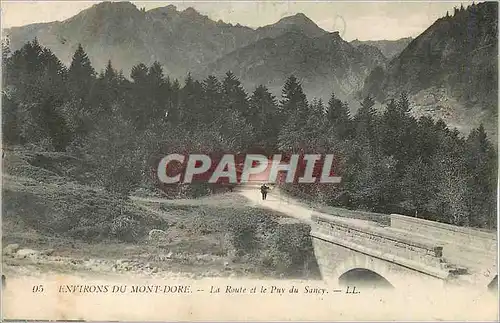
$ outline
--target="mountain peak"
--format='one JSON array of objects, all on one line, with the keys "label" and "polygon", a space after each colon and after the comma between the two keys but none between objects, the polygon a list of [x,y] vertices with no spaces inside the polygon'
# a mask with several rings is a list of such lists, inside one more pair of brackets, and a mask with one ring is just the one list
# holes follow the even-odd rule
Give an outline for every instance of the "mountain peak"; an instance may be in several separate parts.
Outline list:
[{"label": "mountain peak", "polygon": [[[102,26],[111,22],[119,24],[120,22],[132,17],[131,19],[138,18],[142,15],[140,10],[133,4],[127,1],[120,1],[116,2],[112,1],[105,1],[96,4],[72,17],[64,21],[70,23],[75,23],[79,25],[83,25],[92,23],[96,29],[98,26]],[[106,19],[102,18],[106,16]]]},{"label": "mountain peak", "polygon": [[183,11],[182,12],[183,15],[188,16],[200,16],[201,14],[192,7],[189,7],[187,8]]},{"label": "mountain peak", "polygon": [[96,11],[116,11],[121,10],[119,11],[130,10],[136,11],[138,10],[136,6],[130,2],[128,1],[106,1],[95,4],[89,9],[92,9]]},{"label": "mountain peak", "polygon": [[308,25],[313,25],[317,27],[317,25],[309,18],[304,14],[302,13],[297,13],[296,15],[290,16],[285,17],[279,20],[276,24],[289,24]]},{"label": "mountain peak", "polygon": [[298,13],[293,16],[291,16],[299,19],[309,19],[305,14],[301,13]]},{"label": "mountain peak", "polygon": [[178,10],[177,12],[177,7],[171,4],[172,5],[170,5],[163,7],[155,8],[147,11],[148,15],[152,15],[153,16],[158,15],[161,17],[166,17],[166,18],[174,16],[179,14]]},{"label": "mountain peak", "polygon": [[164,7],[160,7],[149,10],[148,12],[154,12],[171,13],[176,13],[177,11],[177,7],[174,5],[170,4],[170,5]]},{"label": "mountain peak", "polygon": [[298,31],[303,33],[309,37],[317,37],[325,34],[326,32],[315,24],[312,20],[302,13],[297,13],[296,15],[284,17],[274,24],[273,24],[259,28],[257,29],[267,37],[274,37],[277,35],[287,31]]},{"label": "mountain peak", "polygon": [[177,11],[177,7],[174,5],[171,4],[167,6],[166,5],[165,10],[170,11]]}]

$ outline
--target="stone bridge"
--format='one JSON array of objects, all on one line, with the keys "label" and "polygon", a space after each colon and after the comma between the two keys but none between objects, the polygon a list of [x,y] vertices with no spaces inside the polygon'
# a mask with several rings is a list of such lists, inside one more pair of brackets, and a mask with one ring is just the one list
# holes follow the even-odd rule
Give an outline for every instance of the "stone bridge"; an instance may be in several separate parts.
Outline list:
[{"label": "stone bridge", "polygon": [[390,225],[383,225],[375,222],[317,213],[312,213],[311,233],[315,254],[324,280],[333,284],[380,287],[406,288],[426,286],[465,285],[496,290],[498,278],[497,259],[497,237],[495,233],[466,228],[395,214],[390,215]]}]

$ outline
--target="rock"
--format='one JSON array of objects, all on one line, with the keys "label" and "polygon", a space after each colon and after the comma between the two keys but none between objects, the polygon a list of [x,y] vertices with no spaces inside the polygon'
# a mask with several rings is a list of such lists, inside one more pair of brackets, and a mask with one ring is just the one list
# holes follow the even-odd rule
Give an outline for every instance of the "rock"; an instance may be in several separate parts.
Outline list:
[{"label": "rock", "polygon": [[42,250],[41,254],[46,256],[50,256],[56,251],[53,249],[47,249],[43,251]]},{"label": "rock", "polygon": [[169,252],[166,256],[167,259],[171,259],[173,256],[173,252]]},{"label": "rock", "polygon": [[154,241],[161,241],[168,240],[168,236],[166,232],[162,230],[156,229],[152,229],[149,233],[149,240]]},{"label": "rock", "polygon": [[3,254],[6,255],[10,255],[15,254],[18,249],[20,248],[19,244],[8,244],[3,250]]},{"label": "rock", "polygon": [[156,267],[155,266],[152,270],[152,273],[157,273],[158,272],[158,268]]},{"label": "rock", "polygon": [[39,252],[35,250],[31,249],[21,249],[16,252],[16,257],[21,258],[25,258],[30,256],[34,256],[38,254]]},{"label": "rock", "polygon": [[117,259],[115,263],[118,267],[119,266],[125,263],[127,261],[121,260],[123,259],[118,259],[118,261]]}]

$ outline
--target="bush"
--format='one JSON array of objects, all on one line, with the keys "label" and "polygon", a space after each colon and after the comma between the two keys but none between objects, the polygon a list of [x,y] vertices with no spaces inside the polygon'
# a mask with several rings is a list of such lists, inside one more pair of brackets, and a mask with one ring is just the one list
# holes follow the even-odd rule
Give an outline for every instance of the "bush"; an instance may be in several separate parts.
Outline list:
[{"label": "bush", "polygon": [[140,225],[139,221],[135,220],[130,217],[126,215],[122,215],[112,220],[110,228],[111,234],[119,240],[128,242],[132,242],[136,240],[140,234]]},{"label": "bush", "polygon": [[304,276],[319,275],[319,270],[314,255],[314,251],[311,239],[309,235],[310,227],[305,224],[280,224],[273,233],[266,236],[263,249],[267,251],[261,255],[260,260],[261,264],[268,268],[272,268],[278,275],[295,276],[299,277]]},{"label": "bush", "polygon": [[15,191],[4,188],[3,193],[3,213],[5,221],[14,221],[43,234],[59,235],[91,242],[110,239],[127,242],[138,241],[153,228],[165,229],[167,223],[164,219],[138,208],[129,201],[107,192],[87,190],[68,186],[55,189],[41,189],[34,187],[27,187],[22,191]]},{"label": "bush", "polygon": [[257,225],[250,216],[241,216],[229,218],[230,241],[235,251],[236,256],[240,257],[246,254],[251,254],[257,249],[258,245],[257,235],[258,227]]}]

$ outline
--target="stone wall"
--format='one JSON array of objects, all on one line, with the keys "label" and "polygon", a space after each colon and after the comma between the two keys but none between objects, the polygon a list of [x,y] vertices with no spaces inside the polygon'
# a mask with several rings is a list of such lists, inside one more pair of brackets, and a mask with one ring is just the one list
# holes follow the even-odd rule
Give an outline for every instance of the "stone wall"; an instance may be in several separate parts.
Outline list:
[{"label": "stone wall", "polygon": [[[328,281],[338,282],[338,278],[346,272],[358,268],[371,270],[388,280],[394,287],[430,282],[433,286],[460,280],[461,283],[487,285],[497,273],[496,264],[496,234],[487,232],[393,214],[391,218],[391,227],[381,226],[371,222],[339,217],[317,213],[312,213],[311,235],[316,256],[323,278]],[[467,269],[465,276],[462,272],[463,268]]]},{"label": "stone wall", "polygon": [[496,233],[485,232],[477,229],[462,227],[411,217],[395,214],[391,214],[391,227],[394,228],[410,231],[423,236],[430,237],[434,239],[456,244],[460,244],[478,249],[483,252],[492,253],[496,254],[497,250],[497,238]]},{"label": "stone wall", "polygon": [[332,286],[339,286],[339,278],[344,274],[354,269],[360,268],[369,270],[381,276],[397,289],[406,289],[425,285],[433,288],[443,286],[445,279],[431,276],[391,262],[367,255],[316,237],[312,237],[313,244],[316,257],[321,272],[322,278],[326,283]]},{"label": "stone wall", "polygon": [[358,245],[362,248],[367,249],[374,249],[387,255],[396,256],[415,261],[440,268],[440,259],[442,250],[442,246],[429,243],[424,240],[409,239],[406,234],[400,232],[396,232],[389,228],[375,226],[362,222],[345,220],[322,214],[313,214],[312,217],[313,222],[311,234],[314,235],[315,233],[328,236],[328,240],[334,240],[341,244]]},{"label": "stone wall", "polygon": [[328,268],[322,268],[322,273],[324,272],[328,275],[332,275],[328,270],[336,270],[329,267],[338,263],[339,259],[360,255],[372,257],[376,259],[401,266],[423,274],[443,279],[447,277],[447,272],[443,269],[442,256],[442,247],[423,241],[410,240],[405,235],[388,228],[376,226],[363,221],[354,221],[350,219],[343,219],[322,214],[312,214],[313,223],[311,233],[319,265],[324,264]]},{"label": "stone wall", "polygon": [[390,217],[388,214],[384,214],[364,211],[352,210],[328,206],[320,207],[319,206],[318,210],[323,213],[335,216],[353,219],[357,219],[375,222],[381,225],[390,226]]},{"label": "stone wall", "polygon": [[338,281],[338,279],[342,273],[338,273],[338,267],[345,261],[356,254],[351,250],[337,246],[327,241],[312,237],[312,241],[315,255],[323,280],[336,284]]}]

